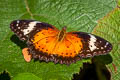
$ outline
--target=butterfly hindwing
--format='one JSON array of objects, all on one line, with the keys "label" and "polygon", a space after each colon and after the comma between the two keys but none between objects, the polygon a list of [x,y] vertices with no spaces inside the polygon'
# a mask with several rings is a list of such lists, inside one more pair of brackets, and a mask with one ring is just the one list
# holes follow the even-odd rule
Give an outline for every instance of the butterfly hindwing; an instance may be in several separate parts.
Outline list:
[{"label": "butterfly hindwing", "polygon": [[56,28],[51,25],[46,23],[45,23],[33,20],[15,20],[11,22],[10,27],[13,32],[22,40],[25,41],[23,40],[28,40],[29,34],[31,34],[33,31],[34,33],[44,28],[45,29],[49,28],[48,27],[52,28]]},{"label": "butterfly hindwing", "polygon": [[111,43],[110,43],[104,39],[100,37],[96,36],[95,35],[83,32],[72,32],[73,34],[77,34],[79,38],[83,39],[81,40],[83,45],[83,47],[80,53],[79,54],[82,58],[91,57],[98,55],[103,55],[111,51],[112,50],[112,46]]}]

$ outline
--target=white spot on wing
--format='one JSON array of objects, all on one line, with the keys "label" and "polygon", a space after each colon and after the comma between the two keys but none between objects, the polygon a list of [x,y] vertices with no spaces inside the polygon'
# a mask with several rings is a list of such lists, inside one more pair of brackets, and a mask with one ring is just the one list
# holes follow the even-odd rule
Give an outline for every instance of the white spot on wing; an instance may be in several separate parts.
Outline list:
[{"label": "white spot on wing", "polygon": [[102,46],[101,49],[104,49]]},{"label": "white spot on wing", "polygon": [[17,21],[18,25],[20,21],[18,19]]},{"label": "white spot on wing", "polygon": [[105,48],[106,48],[109,43],[107,42],[106,41]]},{"label": "white spot on wing", "polygon": [[24,35],[29,34],[34,28],[34,27],[37,23],[41,23],[42,22],[35,21],[34,22],[30,22],[28,26],[28,28],[23,30]]},{"label": "white spot on wing", "polygon": [[20,29],[20,27],[17,28]]},{"label": "white spot on wing", "polygon": [[18,26],[18,24],[15,25]]},{"label": "white spot on wing", "polygon": [[89,33],[90,36],[89,47],[91,51],[95,50],[97,47],[95,45],[96,40],[98,40],[94,37],[96,36],[94,36],[90,34]]}]

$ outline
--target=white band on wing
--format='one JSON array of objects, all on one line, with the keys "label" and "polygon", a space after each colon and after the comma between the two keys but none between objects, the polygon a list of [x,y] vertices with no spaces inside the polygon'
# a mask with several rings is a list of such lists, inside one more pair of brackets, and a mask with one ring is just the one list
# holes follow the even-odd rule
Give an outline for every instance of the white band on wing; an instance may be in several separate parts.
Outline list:
[{"label": "white band on wing", "polygon": [[23,31],[24,35],[28,34],[33,30],[37,23],[41,23],[42,22],[35,21],[34,22],[30,22],[26,30],[25,28]]}]

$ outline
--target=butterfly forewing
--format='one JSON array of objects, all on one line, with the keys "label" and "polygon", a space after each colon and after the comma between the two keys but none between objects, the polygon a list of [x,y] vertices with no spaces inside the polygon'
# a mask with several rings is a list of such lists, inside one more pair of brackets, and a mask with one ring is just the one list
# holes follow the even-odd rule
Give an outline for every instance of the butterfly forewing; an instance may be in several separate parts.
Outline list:
[{"label": "butterfly forewing", "polygon": [[41,30],[42,29],[48,29],[48,27],[52,28],[56,28],[54,27],[53,26],[46,23],[41,22],[33,20],[15,20],[11,22],[10,27],[13,32],[22,40],[28,40],[28,36],[29,37],[32,35],[29,36],[29,34],[32,34],[33,31],[35,33]]},{"label": "butterfly forewing", "polygon": [[72,32],[73,34],[77,34],[80,39],[81,37],[82,41],[83,47],[79,54],[80,56],[84,58],[89,57],[95,56],[98,55],[102,55],[106,54],[112,50],[112,46],[111,43],[110,43],[104,39],[100,37],[96,36],[95,35],[82,32]]}]

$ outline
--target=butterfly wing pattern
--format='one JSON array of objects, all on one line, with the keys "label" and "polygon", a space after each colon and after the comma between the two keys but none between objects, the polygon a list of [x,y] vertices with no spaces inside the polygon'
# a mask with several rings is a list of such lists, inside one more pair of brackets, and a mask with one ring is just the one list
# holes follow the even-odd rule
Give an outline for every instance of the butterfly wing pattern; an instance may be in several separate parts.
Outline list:
[{"label": "butterfly wing pattern", "polygon": [[10,27],[13,32],[20,38],[18,39],[25,41],[23,40],[28,40],[29,35],[32,33],[38,32],[39,31],[43,29],[48,29],[48,27],[52,29],[55,29],[56,31],[56,28],[49,24],[40,22],[39,21],[31,20],[15,20],[11,22]]},{"label": "butterfly wing pattern", "polygon": [[112,49],[112,44],[107,41],[104,39],[95,35],[86,33],[84,32],[72,32],[73,34],[77,34],[80,39],[81,37],[83,45],[83,49],[81,50],[81,54],[79,54],[82,58],[91,57],[98,55],[104,55],[111,51]]},{"label": "butterfly wing pattern", "polygon": [[66,32],[66,27],[62,27],[64,28],[60,31],[52,25],[45,23],[33,20],[16,20],[12,22],[11,21],[10,27],[13,32],[21,39],[19,40],[27,41],[28,49],[29,54],[31,54],[33,59],[39,59],[40,61],[44,61],[48,62],[51,61],[55,63],[66,64],[70,64],[82,59],[83,58],[91,57],[99,55],[104,55],[111,51],[112,49],[112,44],[102,38],[95,35],[83,32]]}]

